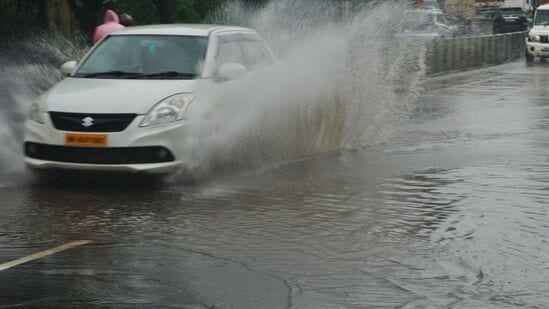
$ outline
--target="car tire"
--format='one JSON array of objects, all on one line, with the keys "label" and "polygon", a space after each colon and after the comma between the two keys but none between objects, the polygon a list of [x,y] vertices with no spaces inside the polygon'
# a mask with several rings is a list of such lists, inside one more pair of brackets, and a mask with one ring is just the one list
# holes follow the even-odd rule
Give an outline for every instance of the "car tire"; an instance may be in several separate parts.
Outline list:
[{"label": "car tire", "polygon": [[527,51],[525,53],[525,57],[526,63],[531,63],[533,62],[535,57],[532,55]]}]

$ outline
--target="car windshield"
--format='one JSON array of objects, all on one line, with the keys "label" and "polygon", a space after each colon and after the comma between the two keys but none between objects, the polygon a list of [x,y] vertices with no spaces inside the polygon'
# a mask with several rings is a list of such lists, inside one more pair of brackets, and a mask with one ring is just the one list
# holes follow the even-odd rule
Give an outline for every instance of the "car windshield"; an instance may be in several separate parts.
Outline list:
[{"label": "car windshield", "polygon": [[536,13],[534,24],[535,25],[549,25],[549,10],[538,10]]},{"label": "car windshield", "polygon": [[494,13],[495,9],[493,8],[478,8],[477,10],[477,14],[481,15],[490,14]]},{"label": "car windshield", "polygon": [[523,14],[523,12],[521,8],[517,7],[510,7],[508,8],[500,8],[499,11],[504,15],[518,15]]},{"label": "car windshield", "polygon": [[107,38],[91,53],[73,76],[84,78],[130,78],[153,79],[191,79],[199,76],[202,64],[204,60],[207,48],[207,37],[199,36],[170,36],[148,35],[115,35]]}]

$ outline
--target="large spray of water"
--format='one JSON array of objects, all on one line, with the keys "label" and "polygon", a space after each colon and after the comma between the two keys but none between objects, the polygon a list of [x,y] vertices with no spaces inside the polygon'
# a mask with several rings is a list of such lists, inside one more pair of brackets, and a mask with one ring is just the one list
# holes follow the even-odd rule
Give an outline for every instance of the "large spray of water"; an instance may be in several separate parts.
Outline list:
[{"label": "large spray of water", "polygon": [[33,99],[61,79],[62,75],[58,69],[58,65],[64,61],[81,57],[85,49],[82,38],[70,40],[64,37],[49,34],[33,35],[29,38],[9,38],[0,47],[0,66],[3,70],[0,79],[0,175],[23,169],[22,158],[22,146],[23,124]]},{"label": "large spray of water", "polygon": [[[256,29],[267,41],[281,60],[276,64],[253,72],[241,80],[216,84],[200,91],[199,98],[189,109],[190,129],[182,140],[183,148],[188,150],[189,172],[200,173],[231,167],[258,167],[345,149],[357,149],[382,140],[396,122],[405,117],[424,71],[423,44],[412,44],[396,40],[394,34],[403,27],[403,6],[393,3],[383,3],[364,7],[342,22],[337,2],[328,0],[275,0],[260,9],[250,9],[237,2],[231,2],[210,19],[216,23],[243,25]],[[81,44],[58,40],[53,43],[45,36],[30,48],[24,43],[18,42],[2,49],[0,60],[5,72],[1,78],[0,125],[0,173],[21,166],[21,135],[24,118],[33,97],[60,79],[57,67],[59,63],[82,55]]]},{"label": "large spray of water", "polygon": [[[346,20],[341,20],[339,7],[335,1],[280,0],[271,2],[259,11],[250,10],[237,3],[229,3],[213,21],[219,23],[235,22],[257,30],[269,43],[281,60],[277,65],[250,74],[242,80],[214,85],[206,91],[207,100],[191,107],[193,123],[189,149],[193,150],[192,166],[205,168],[235,166],[255,166],[298,159],[321,153],[360,148],[383,140],[398,120],[406,116],[424,71],[424,45],[414,40],[406,42],[394,35],[406,26],[405,9],[401,4],[389,3],[366,6]],[[208,115],[207,120],[200,115]]]}]

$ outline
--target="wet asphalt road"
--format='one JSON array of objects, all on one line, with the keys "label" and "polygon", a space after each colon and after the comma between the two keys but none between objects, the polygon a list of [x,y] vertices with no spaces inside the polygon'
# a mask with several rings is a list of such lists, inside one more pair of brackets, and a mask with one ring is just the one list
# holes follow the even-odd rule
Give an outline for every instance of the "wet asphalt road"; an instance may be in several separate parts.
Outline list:
[{"label": "wet asphalt road", "polygon": [[549,66],[541,64],[530,66],[520,62],[428,79],[412,116],[386,143],[359,151],[328,155],[243,175],[224,175],[196,184],[157,185],[114,175],[104,178],[71,176],[70,181],[39,181],[18,173],[0,180],[0,264],[75,240],[90,240],[94,243],[64,251],[0,272],[0,307],[74,308],[78,307],[157,308],[164,307],[187,308],[497,308],[544,308],[549,306],[549,211]]}]

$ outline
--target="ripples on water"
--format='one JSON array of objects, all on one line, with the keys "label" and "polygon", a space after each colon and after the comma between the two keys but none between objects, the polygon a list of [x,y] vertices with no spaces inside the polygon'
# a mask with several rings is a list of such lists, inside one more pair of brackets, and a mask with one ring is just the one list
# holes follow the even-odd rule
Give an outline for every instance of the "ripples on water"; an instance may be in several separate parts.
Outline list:
[{"label": "ripples on water", "polygon": [[[78,190],[68,198],[61,190],[34,188],[24,207],[7,212],[7,218],[24,218],[21,232],[4,230],[11,243],[25,242],[39,244],[44,235],[93,235],[102,250],[130,250],[134,245],[137,254],[151,247],[175,256],[162,259],[176,259],[178,252],[192,252],[242,265],[255,272],[272,276],[288,285],[292,303],[298,308],[352,308],[402,306],[406,308],[439,307],[471,307],[494,308],[542,305],[548,302],[546,255],[549,220],[545,208],[547,180],[538,178],[538,171],[519,170],[501,165],[485,167],[475,165],[452,169],[418,168],[411,174],[391,167],[400,157],[380,159],[372,150],[364,154],[345,154],[293,164],[276,171],[224,180],[182,190],[176,187],[149,192],[117,192],[116,197],[111,191]],[[128,249],[110,247],[113,242],[127,243]],[[60,196],[66,201],[61,205],[56,202]],[[37,223],[44,220],[48,222],[47,227]]]}]

